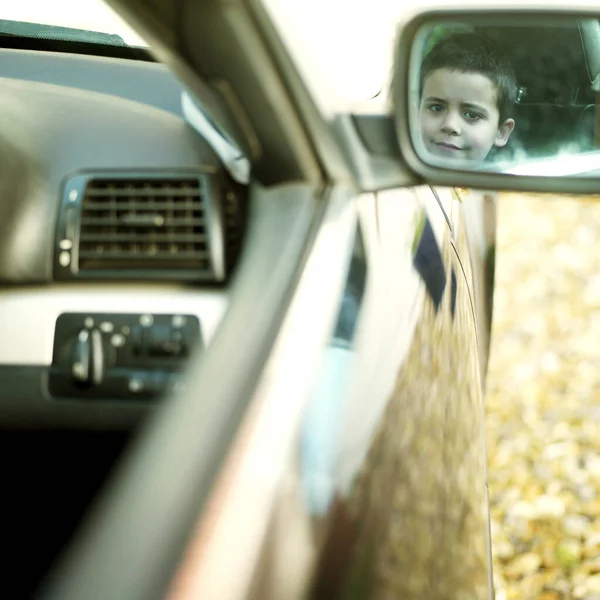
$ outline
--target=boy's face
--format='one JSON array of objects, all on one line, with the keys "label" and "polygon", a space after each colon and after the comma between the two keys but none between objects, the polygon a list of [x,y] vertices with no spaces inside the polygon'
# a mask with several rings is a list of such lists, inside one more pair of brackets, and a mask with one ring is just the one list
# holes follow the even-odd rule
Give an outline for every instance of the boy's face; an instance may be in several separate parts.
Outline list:
[{"label": "boy's face", "polygon": [[501,147],[506,144],[514,127],[514,120],[509,119],[499,124],[497,89],[491,79],[479,73],[469,73],[442,68],[431,72],[424,81],[419,112],[419,124],[424,145],[433,155],[453,161],[475,160],[483,161],[493,146]]}]

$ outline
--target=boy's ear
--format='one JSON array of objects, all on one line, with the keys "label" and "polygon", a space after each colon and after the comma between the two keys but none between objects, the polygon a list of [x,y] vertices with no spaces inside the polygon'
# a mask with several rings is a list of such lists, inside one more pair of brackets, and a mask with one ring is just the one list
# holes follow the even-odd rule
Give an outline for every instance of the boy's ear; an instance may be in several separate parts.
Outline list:
[{"label": "boy's ear", "polygon": [[494,144],[497,147],[501,147],[505,146],[508,141],[511,134],[514,129],[515,125],[514,119],[510,118],[504,121],[499,127]]}]

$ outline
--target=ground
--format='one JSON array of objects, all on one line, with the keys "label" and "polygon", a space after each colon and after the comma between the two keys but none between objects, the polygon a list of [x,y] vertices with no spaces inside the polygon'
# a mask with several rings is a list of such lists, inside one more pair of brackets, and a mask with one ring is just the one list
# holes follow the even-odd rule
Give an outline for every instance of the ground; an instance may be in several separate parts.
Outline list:
[{"label": "ground", "polygon": [[600,199],[583,199],[503,194],[499,199],[497,273],[491,353],[486,400],[486,423],[496,589],[496,600],[525,599],[600,599]]}]

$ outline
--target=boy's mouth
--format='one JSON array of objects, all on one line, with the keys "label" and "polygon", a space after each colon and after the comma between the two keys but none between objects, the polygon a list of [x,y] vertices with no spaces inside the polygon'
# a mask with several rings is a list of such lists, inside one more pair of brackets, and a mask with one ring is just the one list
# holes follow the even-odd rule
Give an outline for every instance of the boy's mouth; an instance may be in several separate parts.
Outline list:
[{"label": "boy's mouth", "polygon": [[448,152],[457,151],[462,151],[463,149],[451,143],[447,142],[434,142],[435,144],[440,150]]}]

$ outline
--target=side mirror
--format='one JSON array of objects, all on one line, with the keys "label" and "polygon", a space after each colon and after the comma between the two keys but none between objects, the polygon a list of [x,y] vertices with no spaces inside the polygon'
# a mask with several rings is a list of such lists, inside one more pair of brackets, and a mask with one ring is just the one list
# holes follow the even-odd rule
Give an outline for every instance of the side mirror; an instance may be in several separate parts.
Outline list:
[{"label": "side mirror", "polygon": [[402,28],[397,39],[393,81],[394,116],[397,138],[403,157],[414,172],[431,183],[453,186],[574,193],[597,193],[600,183],[600,14],[539,11],[513,9],[493,11],[483,8],[466,11],[432,11],[420,14]]}]

